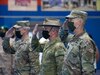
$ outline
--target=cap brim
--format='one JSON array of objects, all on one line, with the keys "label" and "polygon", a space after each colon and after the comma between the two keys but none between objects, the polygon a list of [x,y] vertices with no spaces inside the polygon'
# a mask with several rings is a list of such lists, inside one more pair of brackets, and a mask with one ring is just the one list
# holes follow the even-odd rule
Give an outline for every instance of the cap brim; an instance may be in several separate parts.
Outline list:
[{"label": "cap brim", "polygon": [[15,28],[20,28],[22,26],[20,26],[16,24],[17,25],[12,26]]},{"label": "cap brim", "polygon": [[26,30],[30,30],[30,27],[21,27],[20,30],[25,29]]},{"label": "cap brim", "polygon": [[59,26],[57,25],[42,25],[44,24],[38,26],[51,26],[56,27],[60,27],[60,24]]},{"label": "cap brim", "polygon": [[75,17],[71,15],[68,15],[64,18],[68,19],[69,18],[75,18]]}]

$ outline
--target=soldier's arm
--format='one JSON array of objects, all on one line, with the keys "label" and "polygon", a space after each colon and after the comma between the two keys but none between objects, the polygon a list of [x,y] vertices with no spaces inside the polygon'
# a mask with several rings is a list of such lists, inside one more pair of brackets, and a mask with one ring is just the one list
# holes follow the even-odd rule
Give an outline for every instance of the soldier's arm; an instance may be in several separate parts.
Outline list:
[{"label": "soldier's arm", "polygon": [[32,49],[37,51],[40,52],[42,51],[42,48],[39,42],[39,41],[36,36],[38,29],[38,24],[36,24],[34,28],[32,34],[33,32],[32,40],[31,41],[31,45]]},{"label": "soldier's arm", "polygon": [[2,44],[4,52],[10,54],[14,54],[16,52],[13,47],[10,46],[10,41],[9,43],[10,39],[11,38],[5,37],[3,43]]},{"label": "soldier's arm", "polygon": [[32,49],[39,52],[43,52],[41,51],[43,50],[40,44],[38,39],[37,38],[35,34],[32,38],[31,45]]},{"label": "soldier's arm", "polygon": [[14,26],[10,28],[6,33],[4,40],[2,44],[4,52],[11,54],[14,54],[16,52],[12,45],[13,45],[13,41],[9,39],[14,35],[15,27]]},{"label": "soldier's arm", "polygon": [[[81,58],[81,65],[82,71],[80,71],[84,74],[82,75],[94,75],[94,62],[96,58],[95,57],[95,52],[96,52],[93,47],[94,47],[92,43],[90,42],[92,41],[87,41],[83,43],[80,48]],[[81,53],[81,51],[82,51],[82,52]]]},{"label": "soldier's arm", "polygon": [[56,62],[57,74],[57,75],[61,75],[63,62],[64,58],[64,54],[66,50],[65,49],[64,45],[62,43],[57,46],[56,47],[55,57],[57,58],[55,58]]},{"label": "soldier's arm", "polygon": [[66,48],[67,44],[70,40],[70,38],[71,40],[74,35],[68,32],[69,31],[64,28],[62,26],[59,30],[59,36],[62,42],[63,42]]},{"label": "soldier's arm", "polygon": [[62,42],[66,42],[66,39],[68,35],[68,30],[65,30],[62,26],[59,30],[59,35]]}]

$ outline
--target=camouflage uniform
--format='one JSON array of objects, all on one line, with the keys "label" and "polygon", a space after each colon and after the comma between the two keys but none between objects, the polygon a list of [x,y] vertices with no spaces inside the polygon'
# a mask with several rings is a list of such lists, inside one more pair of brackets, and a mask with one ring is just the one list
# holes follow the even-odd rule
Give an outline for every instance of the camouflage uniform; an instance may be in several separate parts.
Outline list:
[{"label": "camouflage uniform", "polygon": [[13,60],[13,55],[5,53],[3,50],[2,44],[3,40],[3,38],[2,40],[0,36],[0,75],[11,75],[12,65],[12,60],[13,62],[12,58]]},{"label": "camouflage uniform", "polygon": [[[14,55],[13,70],[13,75],[38,75],[39,71],[39,55],[38,50],[37,52],[34,46],[35,42],[36,41],[30,41],[33,39],[29,36],[28,35],[27,33],[26,37],[27,35],[27,39],[25,38],[24,40],[20,38],[21,39],[17,39],[18,36],[16,35],[14,42],[13,39],[12,41],[10,39],[10,42],[7,38],[13,37],[11,36],[8,37],[6,33],[6,38],[4,40],[3,45],[4,51],[11,54],[13,53]],[[15,25],[8,31],[8,35],[12,33],[11,32],[15,31],[13,30],[14,28],[19,29],[20,32],[21,30],[20,28],[27,30],[27,32],[28,32],[30,28],[29,29],[30,22],[28,21],[18,21],[16,25]],[[11,42],[13,41],[13,43]]]},{"label": "camouflage uniform", "polygon": [[61,75],[62,64],[63,64],[64,53],[66,50],[63,43],[61,42],[60,38],[57,37],[56,39],[52,41],[47,43],[44,48],[43,50],[43,54],[42,65],[40,71],[40,75]]},{"label": "camouflage uniform", "polygon": [[38,57],[39,59],[38,55],[39,56],[37,51],[33,50],[32,49],[31,44],[29,40],[28,38],[26,41],[18,40],[20,41],[15,42],[15,44],[13,46],[16,52],[15,55],[14,69],[15,73],[14,71],[15,75],[34,75],[32,74],[37,75],[39,72],[39,64]]},{"label": "camouflage uniform", "polygon": [[36,48],[32,47],[35,45],[32,43],[35,43],[35,41],[30,42],[30,41],[29,37],[26,41],[20,40],[14,42],[16,43],[14,43],[12,48],[9,48],[10,47],[7,42],[10,40],[6,40],[6,37],[3,43],[4,48],[6,49],[6,45],[8,47],[8,53],[14,53],[15,50],[14,59],[13,66],[14,70],[13,74],[14,73],[13,75],[30,75],[35,74],[33,75],[38,75],[39,71],[39,60],[38,62],[39,58],[39,57],[38,53],[39,54],[36,50],[33,50]]},{"label": "camouflage uniform", "polygon": [[67,45],[67,49],[68,49],[65,54],[64,59],[64,64],[62,70],[62,75],[94,75],[95,72],[94,65],[93,66],[95,59],[95,54],[96,50],[94,48],[93,42],[94,43],[90,38],[86,32],[82,34],[81,35],[76,37],[74,36],[70,39]]}]

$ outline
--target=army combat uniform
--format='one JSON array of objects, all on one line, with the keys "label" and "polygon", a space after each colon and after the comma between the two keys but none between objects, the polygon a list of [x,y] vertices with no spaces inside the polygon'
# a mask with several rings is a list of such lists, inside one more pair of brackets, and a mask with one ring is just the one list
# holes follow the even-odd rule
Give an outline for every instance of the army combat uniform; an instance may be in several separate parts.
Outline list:
[{"label": "army combat uniform", "polygon": [[95,59],[95,54],[96,50],[94,48],[93,42],[94,43],[90,38],[86,32],[84,32],[84,33],[76,37],[77,36],[73,36],[69,41],[67,45],[67,50],[64,57],[64,64],[62,70],[62,75],[94,75],[95,72],[94,65],[93,66]]},{"label": "army combat uniform", "polygon": [[3,40],[0,36],[0,75],[11,75],[12,68],[12,64],[13,60],[11,59],[13,59],[13,55],[11,54],[6,53],[4,52],[2,44]]},{"label": "army combat uniform", "polygon": [[32,49],[31,44],[28,38],[26,41],[22,41],[22,40],[17,41],[14,45],[14,48],[17,50],[15,54],[15,64],[14,62],[15,66],[15,74],[20,75],[20,74],[23,75],[37,75],[39,72],[39,63],[38,59],[39,57],[38,52]]},{"label": "army combat uniform", "polygon": [[[26,41],[21,40],[15,41],[15,43],[13,45],[13,49],[12,50],[8,50],[10,51],[8,52],[15,51],[14,59],[13,68],[14,70],[13,75],[38,75],[39,71],[39,60],[38,62],[39,54],[38,56],[39,53],[33,49],[34,48],[30,45],[35,41],[31,42],[30,41],[29,37]],[[6,41],[5,39],[4,46],[6,46],[7,39]]]},{"label": "army combat uniform", "polygon": [[61,75],[62,64],[63,64],[64,53],[66,50],[63,43],[61,42],[60,38],[57,37],[56,39],[52,41],[47,43],[44,48],[43,51],[43,55],[42,59],[43,57],[42,61],[42,65],[40,71],[40,75]]}]

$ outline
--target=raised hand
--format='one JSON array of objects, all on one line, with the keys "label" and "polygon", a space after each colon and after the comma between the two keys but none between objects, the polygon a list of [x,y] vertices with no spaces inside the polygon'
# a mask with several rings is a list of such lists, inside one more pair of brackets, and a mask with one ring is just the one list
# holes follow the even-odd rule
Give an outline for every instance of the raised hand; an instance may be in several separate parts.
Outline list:
[{"label": "raised hand", "polygon": [[38,24],[36,24],[34,28],[32,33],[34,34],[32,35],[36,35],[38,30]]}]

